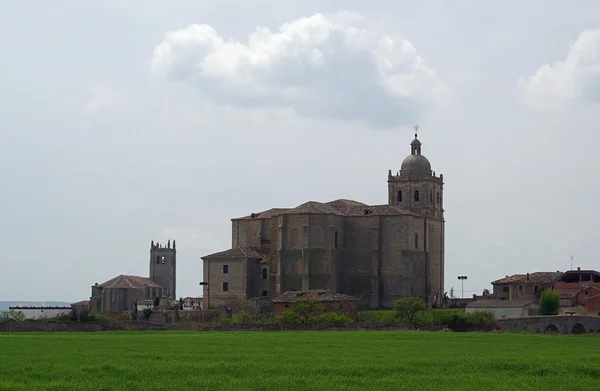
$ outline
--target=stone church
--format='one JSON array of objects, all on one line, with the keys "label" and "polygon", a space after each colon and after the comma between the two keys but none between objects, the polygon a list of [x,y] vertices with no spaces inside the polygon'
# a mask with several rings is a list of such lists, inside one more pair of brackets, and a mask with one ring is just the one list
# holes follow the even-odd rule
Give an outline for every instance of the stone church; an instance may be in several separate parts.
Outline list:
[{"label": "stone church", "polygon": [[152,301],[158,298],[163,301],[176,300],[176,242],[168,240],[167,245],[151,242],[149,269],[149,278],[140,276],[122,275],[117,276],[101,284],[96,283],[92,288],[92,294],[90,298],[90,310],[100,312],[117,312],[130,311],[134,309],[134,303],[148,300]]},{"label": "stone church", "polygon": [[388,171],[388,203],[383,205],[369,205],[356,201],[343,199],[327,202],[310,201],[293,208],[275,208],[232,219],[232,248],[202,257],[205,283],[203,308],[238,307],[249,298],[278,295],[287,291],[327,289],[357,297],[362,305],[373,308],[390,308],[396,300],[409,296],[422,297],[429,305],[440,303],[444,293],[444,238],[443,175],[436,176],[429,161],[422,153],[422,145],[416,134],[410,145],[410,155],[404,159],[398,172]]}]

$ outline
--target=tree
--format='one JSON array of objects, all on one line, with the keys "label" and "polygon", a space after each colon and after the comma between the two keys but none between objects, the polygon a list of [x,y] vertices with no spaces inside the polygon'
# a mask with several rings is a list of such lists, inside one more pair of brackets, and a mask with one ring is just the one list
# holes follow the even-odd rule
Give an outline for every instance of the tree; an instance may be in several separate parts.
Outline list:
[{"label": "tree", "polygon": [[322,303],[312,297],[307,299],[301,299],[294,303],[292,309],[297,315],[300,321],[304,323],[308,323],[309,319],[313,316],[318,316],[322,314],[324,308]]},{"label": "tree", "polygon": [[456,298],[454,296],[454,289],[453,287],[450,289],[449,296],[452,299]]},{"label": "tree", "polygon": [[559,293],[555,291],[550,289],[545,289],[542,293],[538,302],[538,311],[539,315],[557,315],[560,305],[560,297]]},{"label": "tree", "polygon": [[7,311],[0,311],[0,321],[24,321],[26,317],[24,313],[20,311],[17,311],[13,309],[11,309]]},{"label": "tree", "polygon": [[182,310],[184,309],[184,301],[182,297],[180,297],[179,302],[179,309]]},{"label": "tree", "polygon": [[402,321],[414,326],[415,321],[415,317],[417,313],[424,311],[427,309],[425,304],[421,298],[417,297],[408,297],[396,301],[394,308],[394,316]]}]

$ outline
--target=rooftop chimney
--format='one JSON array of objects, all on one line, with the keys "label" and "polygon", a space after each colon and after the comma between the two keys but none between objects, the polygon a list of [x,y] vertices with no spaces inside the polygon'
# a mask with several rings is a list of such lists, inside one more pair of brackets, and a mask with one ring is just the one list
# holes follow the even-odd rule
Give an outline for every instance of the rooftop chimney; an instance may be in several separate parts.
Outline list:
[{"label": "rooftop chimney", "polygon": [[526,278],[527,281],[530,281],[530,275],[531,274],[527,273]]},{"label": "rooftop chimney", "polygon": [[577,271],[581,271],[581,267],[577,267]]}]

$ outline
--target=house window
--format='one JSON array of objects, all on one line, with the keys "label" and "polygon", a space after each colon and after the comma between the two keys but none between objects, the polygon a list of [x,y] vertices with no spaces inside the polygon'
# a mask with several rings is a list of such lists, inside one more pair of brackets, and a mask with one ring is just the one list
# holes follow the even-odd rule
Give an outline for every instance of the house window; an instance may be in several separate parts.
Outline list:
[{"label": "house window", "polygon": [[262,279],[267,279],[268,273],[268,272],[267,268],[263,268],[262,271]]},{"label": "house window", "polygon": [[262,296],[267,296],[268,295],[268,291],[264,290],[262,292]]},{"label": "house window", "polygon": [[524,286],[523,285],[519,285],[519,292],[522,293],[524,289]]},{"label": "house window", "polygon": [[417,202],[419,201],[419,190],[415,190],[414,193],[414,201]]},{"label": "house window", "polygon": [[289,305],[287,304],[285,304],[284,307],[284,308],[288,309],[286,308],[289,308]]},{"label": "house window", "polygon": [[334,247],[337,248],[338,246],[338,234],[337,230],[334,234]]},{"label": "house window", "polygon": [[223,274],[228,274],[228,265],[223,265]]},{"label": "house window", "polygon": [[223,282],[223,284],[222,288],[223,292],[227,292],[228,290],[228,282]]},{"label": "house window", "polygon": [[402,191],[398,191],[397,194],[397,202],[400,203],[402,202]]},{"label": "house window", "polygon": [[509,292],[509,288],[508,286],[504,286],[503,288],[502,286],[502,292]]},{"label": "house window", "polygon": [[419,245],[418,234],[415,234],[415,249],[418,249],[419,247]]}]

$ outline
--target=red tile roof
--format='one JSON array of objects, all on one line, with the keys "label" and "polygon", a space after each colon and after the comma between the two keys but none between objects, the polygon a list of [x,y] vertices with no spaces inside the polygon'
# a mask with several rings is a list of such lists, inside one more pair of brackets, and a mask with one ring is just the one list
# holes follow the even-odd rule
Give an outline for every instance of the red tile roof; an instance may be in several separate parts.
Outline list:
[{"label": "red tile roof", "polygon": [[156,283],[150,279],[145,277],[134,276],[128,275],[120,275],[100,284],[104,289],[127,288],[136,288],[136,289],[149,287],[150,288],[162,288],[162,286]]},{"label": "red tile roof", "polygon": [[263,259],[268,256],[270,250],[256,247],[242,246],[215,253],[202,257],[203,260],[208,258],[221,259],[248,258],[259,258]]},{"label": "red tile roof", "polygon": [[337,293],[331,290],[306,290],[304,291],[289,291],[279,295],[272,301],[279,303],[292,303],[298,300],[303,299],[315,299],[321,302],[342,301],[354,301],[358,300],[355,297],[343,294]]},{"label": "red tile roof", "polygon": [[518,283],[528,282],[539,283],[545,282],[547,283],[551,282],[556,278],[563,274],[560,272],[535,272],[533,273],[529,273],[529,282],[527,279],[527,274],[517,274],[506,277],[492,282],[493,285],[497,284]]}]

